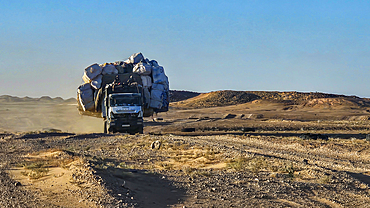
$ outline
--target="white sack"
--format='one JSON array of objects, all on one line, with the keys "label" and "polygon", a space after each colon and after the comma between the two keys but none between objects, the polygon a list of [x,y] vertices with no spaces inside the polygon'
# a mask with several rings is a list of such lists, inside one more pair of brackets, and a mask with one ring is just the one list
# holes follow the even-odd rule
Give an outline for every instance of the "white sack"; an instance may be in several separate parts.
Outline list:
[{"label": "white sack", "polygon": [[93,64],[89,66],[85,69],[83,77],[82,77],[85,83],[88,83],[100,74],[101,74],[102,70],[102,68],[97,64]]},{"label": "white sack", "polygon": [[151,90],[150,105],[148,105],[152,108],[161,109],[163,104],[162,99],[163,101],[163,97],[162,95],[163,91],[155,89],[153,89]]},{"label": "white sack", "polygon": [[141,63],[136,64],[133,69],[133,72],[136,73],[143,75],[150,75],[152,70],[151,70],[152,68],[150,64],[145,64],[147,63],[139,62]]},{"label": "white sack", "polygon": [[163,84],[153,84],[152,87],[150,101],[150,107],[158,109],[161,109],[163,105],[164,99],[164,94],[167,93],[169,87]]},{"label": "white sack", "polygon": [[94,95],[93,90],[88,82],[84,84],[79,86],[79,87],[77,91],[79,98],[80,103],[84,111],[87,111],[94,110]]},{"label": "white sack", "polygon": [[111,74],[118,74],[118,71],[115,66],[111,64],[107,64],[107,66],[106,64],[102,70],[102,74],[104,75]]},{"label": "white sack", "polygon": [[152,80],[150,76],[141,76],[142,81],[143,85],[144,88],[148,88],[152,86]]},{"label": "white sack", "polygon": [[153,79],[153,83],[157,83],[157,84],[161,83],[164,84],[169,85],[168,81],[168,77],[166,76],[164,72],[164,68],[161,66],[157,67],[152,67],[152,73]]},{"label": "white sack", "polygon": [[133,54],[129,57],[130,63],[135,64],[136,64],[140,62],[144,59],[144,55],[143,57],[142,53],[138,52],[140,53],[137,53]]},{"label": "white sack", "polygon": [[91,86],[97,90],[101,88],[102,82],[102,78],[103,76],[101,75],[99,75],[91,81]]}]

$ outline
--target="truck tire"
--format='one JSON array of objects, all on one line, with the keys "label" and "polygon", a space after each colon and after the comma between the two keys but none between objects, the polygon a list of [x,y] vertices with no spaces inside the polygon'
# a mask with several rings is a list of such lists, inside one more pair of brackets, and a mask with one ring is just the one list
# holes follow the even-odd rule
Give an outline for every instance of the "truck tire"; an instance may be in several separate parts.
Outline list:
[{"label": "truck tire", "polygon": [[141,134],[143,134],[143,125],[141,125],[138,129],[138,133]]},{"label": "truck tire", "polygon": [[104,121],[104,133],[108,133],[107,128],[107,121]]}]

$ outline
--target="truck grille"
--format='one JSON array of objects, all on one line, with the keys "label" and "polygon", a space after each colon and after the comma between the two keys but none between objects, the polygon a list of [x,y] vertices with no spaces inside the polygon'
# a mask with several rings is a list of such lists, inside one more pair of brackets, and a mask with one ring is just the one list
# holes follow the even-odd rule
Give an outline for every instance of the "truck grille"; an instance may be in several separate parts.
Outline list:
[{"label": "truck grille", "polygon": [[124,114],[114,114],[114,117],[117,118],[137,118],[138,116],[138,114],[136,113],[128,113]]}]

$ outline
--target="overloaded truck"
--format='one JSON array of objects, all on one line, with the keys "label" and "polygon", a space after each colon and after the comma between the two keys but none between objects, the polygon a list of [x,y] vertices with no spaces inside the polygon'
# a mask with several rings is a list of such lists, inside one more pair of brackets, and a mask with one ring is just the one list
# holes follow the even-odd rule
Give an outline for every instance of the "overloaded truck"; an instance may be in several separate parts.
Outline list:
[{"label": "overloaded truck", "polygon": [[80,114],[85,115],[99,117],[104,119],[104,132],[109,133],[114,132],[143,133],[143,117],[148,117],[153,115],[153,113],[168,111],[169,103],[169,83],[163,67],[158,65],[158,61],[145,59],[141,53],[136,53],[125,61],[118,61],[113,63],[97,64],[93,64],[86,68],[83,77],[84,83],[78,87],[77,93],[78,107]]}]

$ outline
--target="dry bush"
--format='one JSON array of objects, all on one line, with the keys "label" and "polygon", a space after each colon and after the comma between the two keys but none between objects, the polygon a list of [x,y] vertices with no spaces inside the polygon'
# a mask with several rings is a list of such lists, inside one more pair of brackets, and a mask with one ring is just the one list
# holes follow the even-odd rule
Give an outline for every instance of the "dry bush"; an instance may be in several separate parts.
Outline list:
[{"label": "dry bush", "polygon": [[233,159],[228,162],[227,167],[233,169],[237,171],[242,171],[247,169],[248,163],[252,158],[250,157],[238,157],[234,159]]},{"label": "dry bush", "polygon": [[184,169],[183,167],[183,172],[187,175],[188,175],[192,178],[194,179],[195,178],[199,176],[211,177],[209,176],[213,175],[211,173],[204,170],[200,170],[195,168],[189,167],[185,167]]},{"label": "dry bush", "polygon": [[286,165],[284,165],[278,170],[284,173],[287,173],[287,176],[291,178],[294,178],[295,168],[293,164],[293,162],[288,163],[287,161],[285,164]]},{"label": "dry bush", "polygon": [[267,167],[268,167],[268,165],[265,158],[263,157],[255,157],[250,160],[248,164],[248,168],[252,173],[257,174],[263,169]]},{"label": "dry bush", "polygon": [[77,158],[71,155],[70,155],[66,152],[61,150],[55,149],[55,150],[44,152],[37,152],[28,157],[23,161],[17,164],[16,166],[19,167],[26,169],[26,171],[23,171],[22,174],[29,177],[31,179],[38,179],[42,177],[46,176],[49,171],[49,168],[58,167],[65,168],[69,168],[70,166]]},{"label": "dry bush", "polygon": [[332,175],[326,175],[322,177],[318,180],[319,183],[328,184],[332,182]]},{"label": "dry bush", "polygon": [[30,171],[21,171],[22,175],[29,177],[31,179],[38,179],[42,177],[46,176],[49,171],[50,170],[46,167],[48,166],[46,162],[42,161],[37,161],[33,162],[26,162],[22,167]]},{"label": "dry bush", "polygon": [[196,172],[196,169],[191,167],[187,167],[189,166],[183,168],[183,172],[188,175],[191,175],[195,170]]}]

